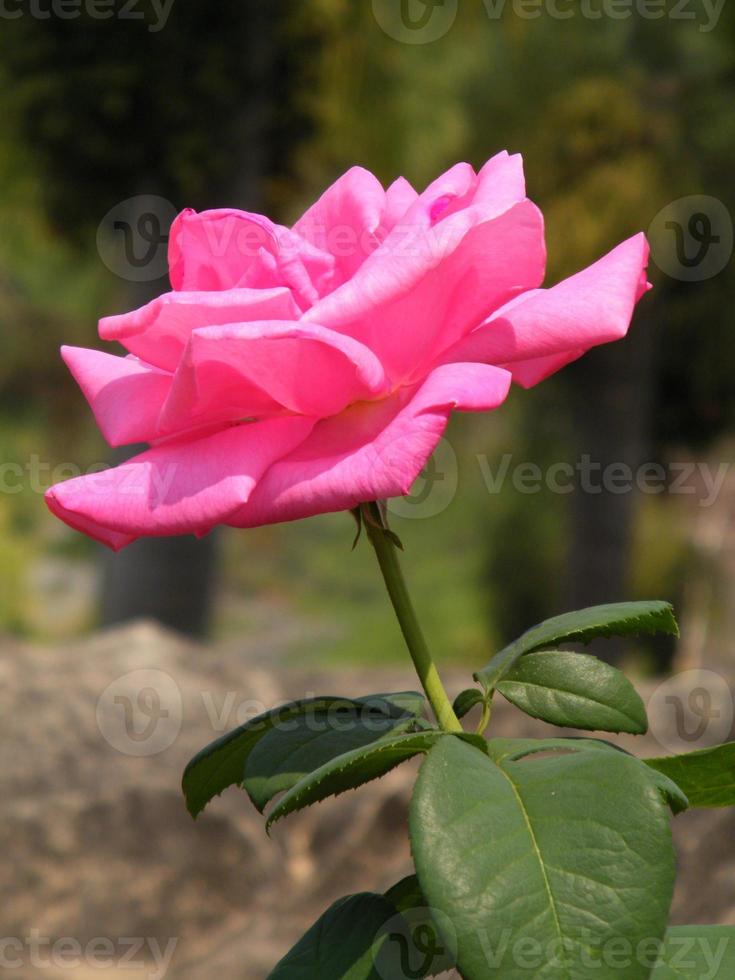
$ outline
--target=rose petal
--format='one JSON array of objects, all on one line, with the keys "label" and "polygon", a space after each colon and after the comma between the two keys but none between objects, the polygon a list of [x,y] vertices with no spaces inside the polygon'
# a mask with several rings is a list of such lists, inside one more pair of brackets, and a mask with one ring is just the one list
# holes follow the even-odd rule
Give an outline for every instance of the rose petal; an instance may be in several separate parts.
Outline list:
[{"label": "rose petal", "polygon": [[584,355],[588,351],[577,349],[560,354],[526,360],[502,366],[511,371],[514,382],[525,388],[531,388]]},{"label": "rose petal", "polygon": [[420,226],[429,227],[468,207],[482,206],[484,220],[488,220],[503,213],[526,198],[526,191],[522,157],[518,154],[510,156],[505,150],[490,159],[476,175],[470,164],[462,163],[456,165],[429,185],[405,216],[406,223]]},{"label": "rose petal", "polygon": [[158,297],[144,306],[128,313],[105,317],[99,322],[99,335],[104,340],[119,342],[131,352],[149,363],[171,371],[175,370],[194,328],[254,320],[270,319],[287,320],[297,319],[301,313],[287,287],[267,289],[238,288],[219,292],[169,292]]},{"label": "rose petal", "polygon": [[441,200],[470,202],[477,182],[477,175],[474,169],[470,164],[462,162],[453,166],[447,171],[431,182],[428,187],[420,194],[413,211],[406,215],[409,222],[412,218],[417,221],[421,218],[431,224],[436,218],[436,213],[432,214],[436,202]]},{"label": "rose petal", "polygon": [[385,193],[385,208],[382,219],[380,236],[382,241],[389,232],[405,218],[409,210],[419,198],[418,193],[405,178],[399,177],[388,188]]},{"label": "rose petal", "polygon": [[171,284],[175,290],[202,291],[231,289],[239,284],[245,271],[261,247],[272,253],[277,250],[277,228],[266,217],[231,209],[217,209],[198,213],[191,209],[185,209],[175,219],[170,230],[168,253]]},{"label": "rose petal", "polygon": [[515,379],[525,386],[533,385],[595,346],[622,338],[627,333],[635,305],[647,288],[645,273],[650,249],[644,235],[640,234],[624,242],[593,265],[550,289],[535,291],[514,301],[496,313],[484,324],[463,339],[443,357],[443,361],[476,361],[506,365],[513,371]]},{"label": "rose petal", "polygon": [[360,268],[352,279],[307,312],[305,318],[351,336],[375,351],[394,383],[408,383],[421,379],[439,354],[481,323],[494,310],[525,290],[537,287],[544,277],[545,259],[542,215],[530,201],[525,201],[487,221],[481,205],[469,207],[440,222],[433,229],[417,228],[406,235],[402,244],[391,234]]},{"label": "rose petal", "polygon": [[187,208],[174,220],[169,237],[169,265],[171,282],[174,290],[225,290],[240,286],[259,288],[289,286],[300,305],[309,305],[329,288],[333,278],[334,258],[287,228],[273,223],[265,216],[232,209],[213,210],[199,213]]},{"label": "rose petal", "polygon": [[497,408],[507,395],[511,380],[509,372],[487,366],[454,364],[439,367],[419,386],[402,390],[380,402],[352,406],[337,417],[320,422],[300,447],[272,466],[261,480],[247,504],[228,522],[234,526],[245,527],[296,519],[322,513],[352,508],[363,502],[406,494],[423,468],[443,433],[452,410],[481,411]]},{"label": "rose petal", "polygon": [[482,167],[478,174],[477,184],[473,203],[480,203],[492,213],[501,214],[526,198],[526,187],[522,155],[518,154],[509,155],[505,150],[492,158]]},{"label": "rose petal", "polygon": [[61,348],[62,357],[89,402],[100,430],[111,446],[151,441],[156,437],[158,416],[171,388],[172,375],[142,362],[134,357],[121,357],[90,349],[65,346]]},{"label": "rose petal", "polygon": [[82,529],[115,549],[138,537],[204,532],[225,521],[247,501],[256,483],[271,464],[300,444],[313,428],[314,420],[298,417],[290,417],[228,428],[206,438],[157,446],[115,468],[55,485],[46,494],[47,504],[54,513],[73,527]]},{"label": "rose petal", "polygon": [[351,338],[314,324],[283,322],[257,322],[199,329],[193,332],[187,351],[176,374],[169,398],[161,414],[160,424],[163,431],[175,431],[193,425],[292,412],[309,416],[324,417],[335,414],[353,402],[373,399],[387,392],[387,383],[381,364],[372,352]]},{"label": "rose petal", "polygon": [[361,167],[353,167],[335,182],[303,216],[294,226],[293,230],[321,250],[329,253],[335,257],[335,277],[333,286],[348,280],[379,243],[378,235],[386,206],[386,192],[373,174]]}]

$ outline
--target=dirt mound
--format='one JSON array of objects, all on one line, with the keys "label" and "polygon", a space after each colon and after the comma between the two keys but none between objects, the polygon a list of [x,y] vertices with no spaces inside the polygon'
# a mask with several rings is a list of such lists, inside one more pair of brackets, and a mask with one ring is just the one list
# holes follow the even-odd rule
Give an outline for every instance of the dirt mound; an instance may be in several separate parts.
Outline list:
[{"label": "dirt mound", "polygon": [[[18,938],[16,976],[86,977],[97,963],[128,969],[138,962],[141,976],[209,980],[212,976],[258,980],[330,901],[352,891],[387,887],[411,868],[406,840],[406,799],[417,765],[408,764],[367,788],[289,818],[267,839],[262,819],[239,791],[228,791],[195,822],[186,814],[179,786],[182,769],[197,749],[259,710],[289,698],[317,693],[354,694],[416,687],[409,671],[307,673],[264,665],[282,651],[267,629],[238,649],[215,650],[198,646],[144,622],[53,649],[6,640],[0,644],[0,807],[1,889],[5,937]],[[687,813],[675,822],[682,871],[673,912],[677,921],[735,923],[735,813],[714,811]],[[536,734],[548,730],[499,704],[495,722],[497,734]],[[651,740],[635,745],[640,751],[663,755],[662,747]],[[466,678],[448,676],[449,684],[457,690]],[[653,727],[661,739],[663,722]]]}]

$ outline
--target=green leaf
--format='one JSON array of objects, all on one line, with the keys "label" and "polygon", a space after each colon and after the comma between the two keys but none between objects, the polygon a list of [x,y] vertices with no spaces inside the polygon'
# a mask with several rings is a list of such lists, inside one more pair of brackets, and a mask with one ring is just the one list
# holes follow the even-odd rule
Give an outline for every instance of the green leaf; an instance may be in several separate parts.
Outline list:
[{"label": "green leaf", "polygon": [[387,702],[391,706],[406,714],[417,717],[423,712],[425,704],[425,698],[423,694],[413,691],[404,691],[406,692],[383,693],[360,697],[355,701],[372,707],[376,705],[380,707],[382,702]]},{"label": "green leaf", "polygon": [[471,688],[463,691],[458,694],[453,703],[453,709],[458,719],[460,719],[466,716],[475,706],[484,702],[485,698],[485,694],[481,691],[475,688]]},{"label": "green leaf", "polygon": [[385,896],[399,912],[417,907],[421,907],[425,905],[425,899],[416,875],[411,875],[402,879],[389,889],[385,894]]},{"label": "green leaf", "polygon": [[[618,752],[636,758],[618,746],[603,740],[578,737],[568,737],[549,739],[522,739],[500,738],[491,739],[487,744],[487,753],[499,766],[507,762],[518,761],[531,755],[568,753],[582,751]],[[647,774],[675,815],[680,813],[688,808],[689,802],[686,796],[674,782],[662,773],[652,770],[641,760],[636,760],[640,766],[649,770]]]},{"label": "green leaf", "polygon": [[690,802],[687,796],[676,783],[664,774],[651,769],[654,775],[654,782],[659,791],[666,802],[670,807],[675,816],[686,810],[690,807]]},{"label": "green leaf", "polygon": [[[307,712],[296,717],[290,724],[273,728],[258,741],[247,758],[243,785],[257,809],[261,812],[274,796],[289,789],[305,776],[338,756],[370,744],[390,734],[404,731],[413,724],[425,701],[422,696],[412,692],[393,695],[379,695],[334,706],[330,711],[321,713]],[[391,713],[389,705],[397,709]]]},{"label": "green leaf", "polygon": [[666,935],[664,944],[651,976],[651,980],[730,980],[735,976],[735,926],[682,926],[669,929]]},{"label": "green leaf", "polygon": [[[430,907],[446,915],[456,930],[458,945],[457,967],[465,980],[597,977],[601,980],[647,980],[651,969],[634,964],[623,973],[608,967],[602,954],[611,940],[626,940],[634,950],[640,941],[663,938],[674,885],[674,856],[667,810],[644,765],[623,752],[608,751],[602,765],[599,751],[579,751],[551,758],[529,758],[500,765],[456,738],[444,738],[433,747],[422,766],[411,807],[410,823],[413,853],[420,884]],[[559,949],[559,963],[550,965],[547,950]]]},{"label": "green leaf", "polygon": [[714,808],[735,805],[735,742],[726,744],[681,755],[644,760],[649,766],[673,780],[687,796],[691,807],[698,808]]},{"label": "green leaf", "polygon": [[545,649],[554,648],[567,642],[587,643],[598,637],[624,636],[660,632],[678,635],[678,629],[671,604],[661,601],[621,603],[597,606],[561,615],[547,620],[529,630],[495,656],[486,667],[476,673],[474,678],[488,690],[493,690],[497,684],[522,656]]},{"label": "green leaf", "polygon": [[562,651],[527,654],[497,683],[497,690],[507,699],[529,715],[559,726],[596,731],[623,732],[634,734],[644,734],[648,728],[645,706],[642,700],[626,677],[617,669],[589,655]]},{"label": "green leaf", "polygon": [[374,963],[374,945],[382,927],[396,915],[395,907],[383,896],[373,893],[363,893],[341,899],[331,906],[282,960],[269,975],[267,980],[352,980],[385,980],[376,970]]},{"label": "green leaf", "polygon": [[420,753],[428,751],[440,738],[448,737],[446,733],[435,730],[429,730],[408,734],[392,735],[332,759],[313,772],[304,777],[285,794],[270,813],[266,825],[267,830],[275,822],[288,814],[320,801],[330,796],[334,796],[384,775],[404,761]]},{"label": "green leaf", "polygon": [[545,739],[495,738],[489,740],[487,744],[487,753],[499,766],[509,762],[515,762],[534,754],[571,752],[587,750],[598,751],[610,751],[625,752],[617,746],[603,740],[581,737],[562,737]]},{"label": "green leaf", "polygon": [[408,705],[415,704],[415,699],[422,696],[412,693],[404,695],[396,695],[396,703],[389,703],[384,696],[376,695],[357,702],[353,699],[330,696],[298,700],[277,707],[253,719],[209,744],[190,761],[183,774],[182,787],[189,812],[195,818],[214,797],[220,794],[231,785],[240,785],[244,777],[245,764],[251,752],[260,739],[275,728],[291,724],[298,716],[310,713],[314,716],[336,710],[341,706],[385,701],[386,714],[398,717],[405,713]]}]

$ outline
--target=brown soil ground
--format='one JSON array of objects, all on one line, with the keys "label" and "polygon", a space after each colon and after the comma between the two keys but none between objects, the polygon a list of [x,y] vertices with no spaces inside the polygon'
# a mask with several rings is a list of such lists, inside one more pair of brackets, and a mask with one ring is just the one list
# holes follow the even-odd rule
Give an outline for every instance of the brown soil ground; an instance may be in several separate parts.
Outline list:
[{"label": "brown soil ground", "polygon": [[[184,808],[180,787],[182,767],[199,748],[238,723],[238,712],[313,693],[356,694],[416,687],[409,671],[307,673],[270,665],[280,653],[267,627],[236,649],[206,649],[144,622],[55,648],[0,640],[0,810],[2,937],[27,937],[33,931],[52,942],[65,937],[85,946],[95,938],[112,942],[119,972],[131,977],[162,977],[150,958],[137,969],[123,968],[124,937],[141,937],[147,950],[177,940],[167,977],[176,980],[260,980],[313,919],[334,899],[349,892],[387,887],[411,869],[406,839],[406,799],[417,767],[408,763],[377,783],[287,819],[267,839],[261,818],[240,791],[230,789],[194,823]],[[735,811],[701,811],[685,814],[674,822],[681,871],[672,915],[677,922],[735,924]],[[126,754],[121,748],[145,751],[145,743],[129,739],[122,727],[122,704],[151,706],[151,701],[136,702],[136,684],[147,669],[164,673],[158,709],[168,712],[165,743],[156,754]],[[47,943],[37,964],[7,970],[10,976],[84,979],[101,974],[93,962],[69,968],[64,960],[49,964]],[[549,731],[501,703],[494,722],[496,734],[519,735]],[[651,735],[634,743],[640,754],[665,754]],[[670,719],[659,718],[653,728],[665,743]],[[465,679],[449,674],[448,685],[457,691]]]}]

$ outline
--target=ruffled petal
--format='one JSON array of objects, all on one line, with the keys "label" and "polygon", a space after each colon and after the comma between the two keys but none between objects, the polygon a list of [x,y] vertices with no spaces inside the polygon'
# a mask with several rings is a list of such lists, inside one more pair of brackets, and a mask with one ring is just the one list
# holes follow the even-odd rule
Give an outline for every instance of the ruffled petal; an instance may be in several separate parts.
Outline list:
[{"label": "ruffled petal", "polygon": [[526,360],[502,366],[507,368],[512,374],[514,382],[525,388],[530,388],[541,382],[581,357],[588,352],[585,350],[572,350],[560,354]]},{"label": "ruffled petal", "polygon": [[529,201],[524,201],[488,221],[482,205],[467,207],[429,229],[416,226],[401,235],[393,234],[365,261],[353,278],[306,313],[305,318],[354,337],[376,352],[394,383],[410,383],[423,377],[440,354],[481,323],[489,314],[520,293],[539,286],[546,271],[542,213]]},{"label": "ruffled petal", "polygon": [[315,420],[291,417],[229,428],[206,438],[157,446],[113,469],[76,478],[54,486],[46,494],[47,504],[56,515],[73,527],[82,530],[116,549],[141,536],[161,536],[186,533],[205,533],[218,524],[224,522],[246,502],[258,480],[273,462],[291,451],[307,437]]},{"label": "ruffled petal", "polygon": [[468,163],[457,164],[430,184],[405,215],[405,221],[416,226],[430,227],[469,207],[481,207],[484,221],[498,216],[526,199],[526,191],[522,157],[518,154],[510,156],[505,150],[488,160],[478,174]]},{"label": "ruffled petal", "polygon": [[480,204],[492,213],[501,214],[526,198],[526,187],[522,155],[518,154],[511,155],[504,151],[491,158],[479,171],[473,203]]},{"label": "ruffled petal", "polygon": [[100,429],[107,442],[112,446],[152,441],[156,438],[158,417],[171,388],[172,375],[142,362],[136,357],[121,357],[90,349],[65,346],[61,348],[62,357],[87,399]]},{"label": "ruffled petal", "polygon": [[352,406],[339,416],[320,422],[300,447],[271,467],[260,482],[248,502],[228,523],[243,527],[293,520],[312,515],[352,508],[363,502],[406,494],[426,463],[442,435],[452,410],[481,411],[495,409],[505,400],[511,381],[510,374],[504,370],[484,365],[451,364],[438,368],[419,386],[402,390],[379,402]]},{"label": "ruffled petal", "polygon": [[335,257],[335,279],[333,285],[346,281],[374,250],[382,239],[379,235],[386,205],[386,193],[377,178],[365,168],[353,167],[337,180],[301,218],[294,226],[293,231],[319,249]]},{"label": "ruffled petal", "polygon": [[195,328],[263,319],[296,320],[300,314],[290,291],[284,287],[267,289],[238,288],[219,292],[169,292],[158,297],[141,308],[127,313],[105,317],[99,322],[99,335],[104,340],[119,342],[131,352],[149,363],[170,371],[174,371]]},{"label": "ruffled petal", "polygon": [[238,286],[243,275],[261,248],[271,253],[277,250],[277,228],[267,217],[231,209],[216,209],[200,213],[188,208],[179,214],[171,226],[168,251],[170,281],[174,289],[192,291],[227,290]]},{"label": "ruffled petal", "polygon": [[391,230],[405,219],[410,208],[415,204],[419,197],[418,193],[405,178],[399,177],[389,186],[385,193],[385,208],[381,223],[381,240],[383,240]]},{"label": "ruffled petal", "polygon": [[624,242],[593,265],[548,290],[537,290],[514,301],[495,313],[488,321],[463,339],[443,357],[444,361],[475,361],[505,365],[513,371],[515,380],[527,387],[538,382],[595,346],[622,338],[627,332],[635,306],[648,287],[645,273],[649,255],[649,247],[644,235],[640,234]]},{"label": "ruffled petal", "polygon": [[298,303],[303,307],[310,305],[331,287],[334,275],[334,258],[289,229],[272,222],[265,216],[232,209],[213,210],[200,213],[187,209],[178,216],[172,225],[169,240],[169,269],[172,286],[175,290],[201,291],[226,290],[241,286],[257,288],[289,287]]},{"label": "ruffled petal", "polygon": [[477,182],[477,175],[473,167],[468,163],[460,162],[431,182],[419,196],[414,209],[406,216],[409,221],[432,225],[448,212],[449,206],[456,201],[462,201],[464,206],[471,202]]},{"label": "ruffled petal", "polygon": [[354,402],[373,399],[387,393],[387,382],[381,364],[372,352],[351,338],[314,324],[283,322],[257,322],[199,329],[193,332],[187,351],[176,374],[169,398],[161,414],[161,430],[176,431],[197,425],[282,414],[286,411],[316,417],[332,416]]}]

